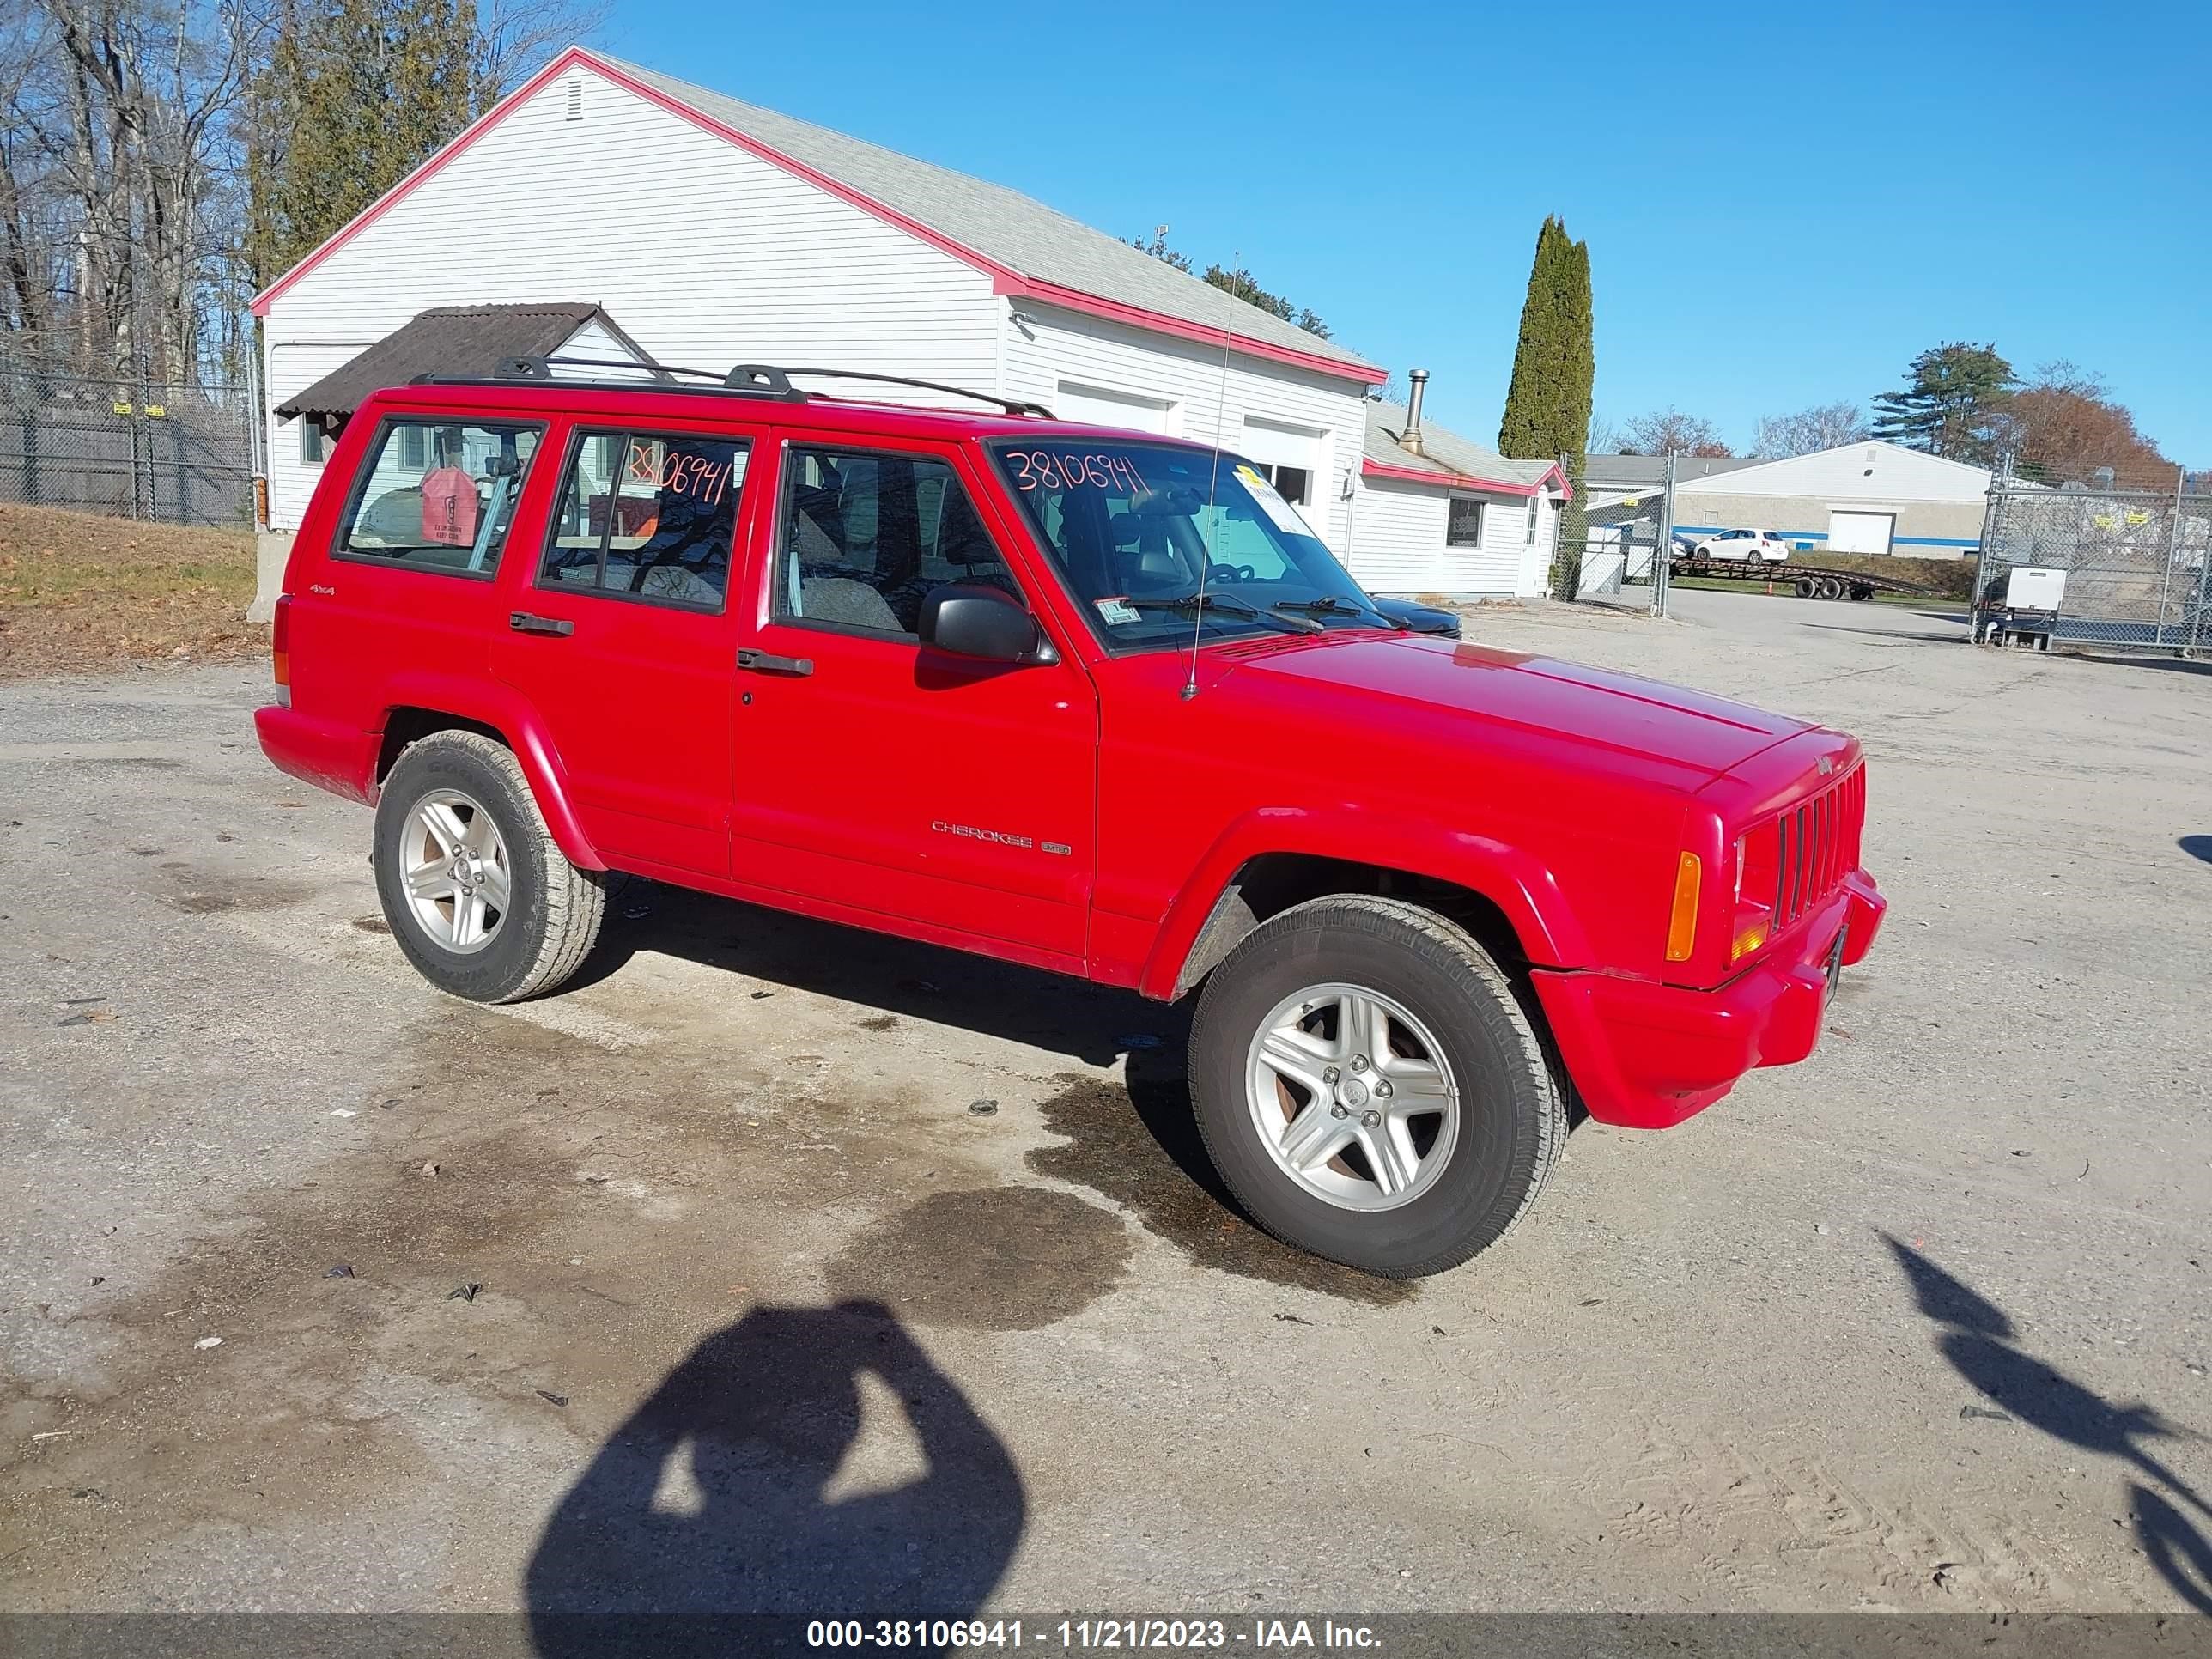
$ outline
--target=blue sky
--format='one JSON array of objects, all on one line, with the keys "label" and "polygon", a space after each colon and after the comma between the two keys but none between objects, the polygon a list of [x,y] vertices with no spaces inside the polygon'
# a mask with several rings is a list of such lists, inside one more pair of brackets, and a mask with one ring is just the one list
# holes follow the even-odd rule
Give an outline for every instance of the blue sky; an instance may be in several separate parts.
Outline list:
[{"label": "blue sky", "polygon": [[1340,339],[1387,367],[1429,367],[1434,418],[1485,441],[1494,440],[1536,228],[1552,211],[1590,246],[1596,307],[1597,410],[1615,422],[1668,404],[1713,420],[1742,448],[1758,416],[1893,388],[1914,352],[1945,339],[1990,340],[2021,369],[2063,358],[2100,372],[2169,456],[2212,467],[2212,16],[2200,6],[2011,4],[1498,7],[1279,3],[1237,12],[1199,3],[965,8],[867,3],[732,8],[618,0],[594,43],[618,55],[1025,191],[1104,231],[1131,237],[1160,224],[1200,264],[1239,256],[1263,283],[1319,312]]}]

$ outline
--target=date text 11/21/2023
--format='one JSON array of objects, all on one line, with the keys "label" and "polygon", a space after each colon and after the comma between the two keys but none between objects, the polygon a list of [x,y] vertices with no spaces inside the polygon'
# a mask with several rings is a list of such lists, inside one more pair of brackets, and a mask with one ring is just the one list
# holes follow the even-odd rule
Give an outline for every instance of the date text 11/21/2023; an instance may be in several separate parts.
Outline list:
[{"label": "date text 11/21/2023", "polygon": [[1232,1621],[1217,1619],[1122,1618],[1025,1621],[1020,1619],[813,1620],[806,1627],[806,1643],[813,1649],[946,1649],[975,1651],[1035,1648],[1067,1651],[1128,1650],[1174,1651],[1246,1648],[1259,1650],[1373,1650],[1380,1645],[1377,1634],[1370,1626],[1338,1623],[1333,1620],[1273,1619]]}]

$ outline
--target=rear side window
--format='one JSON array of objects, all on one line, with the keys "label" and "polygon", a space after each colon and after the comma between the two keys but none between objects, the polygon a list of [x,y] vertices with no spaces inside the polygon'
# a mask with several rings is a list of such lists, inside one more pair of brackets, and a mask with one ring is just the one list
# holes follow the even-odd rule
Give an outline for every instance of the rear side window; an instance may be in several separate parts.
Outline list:
[{"label": "rear side window", "polygon": [[342,532],[331,550],[335,556],[482,580],[494,576],[527,471],[543,434],[543,427],[402,418],[384,423],[350,501]]},{"label": "rear side window", "polygon": [[922,601],[931,589],[948,582],[984,583],[1020,598],[1020,591],[951,466],[933,457],[842,451],[793,445],[787,452],[787,478],[775,608],[777,620],[915,639]]},{"label": "rear side window", "polygon": [[750,448],[747,441],[708,435],[630,431],[585,431],[577,436],[538,578],[540,586],[572,587],[666,605],[718,611],[722,606]]}]

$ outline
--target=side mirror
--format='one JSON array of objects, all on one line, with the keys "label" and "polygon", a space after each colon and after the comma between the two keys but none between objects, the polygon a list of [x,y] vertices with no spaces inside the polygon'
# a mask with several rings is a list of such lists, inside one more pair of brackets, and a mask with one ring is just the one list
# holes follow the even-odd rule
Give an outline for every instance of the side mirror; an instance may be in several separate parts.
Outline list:
[{"label": "side mirror", "polygon": [[921,644],[951,654],[986,661],[1025,665],[1058,662],[1058,652],[1043,635],[1033,616],[1016,599],[998,587],[975,583],[951,583],[933,588],[923,599],[917,630]]}]

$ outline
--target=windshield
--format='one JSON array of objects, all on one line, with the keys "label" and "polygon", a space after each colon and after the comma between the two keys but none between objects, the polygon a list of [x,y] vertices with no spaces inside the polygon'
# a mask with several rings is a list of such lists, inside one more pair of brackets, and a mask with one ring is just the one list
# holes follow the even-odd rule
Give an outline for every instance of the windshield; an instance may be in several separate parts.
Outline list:
[{"label": "windshield", "polygon": [[[1065,582],[1090,611],[1103,634],[1117,646],[1141,647],[1191,639],[1194,625],[1208,639],[1333,627],[1391,626],[1298,514],[1250,464],[1230,454],[1163,445],[1091,440],[1042,446],[1018,441],[994,447],[994,459],[1010,490],[1030,517]],[[1206,604],[1196,605],[1202,582]]]}]

